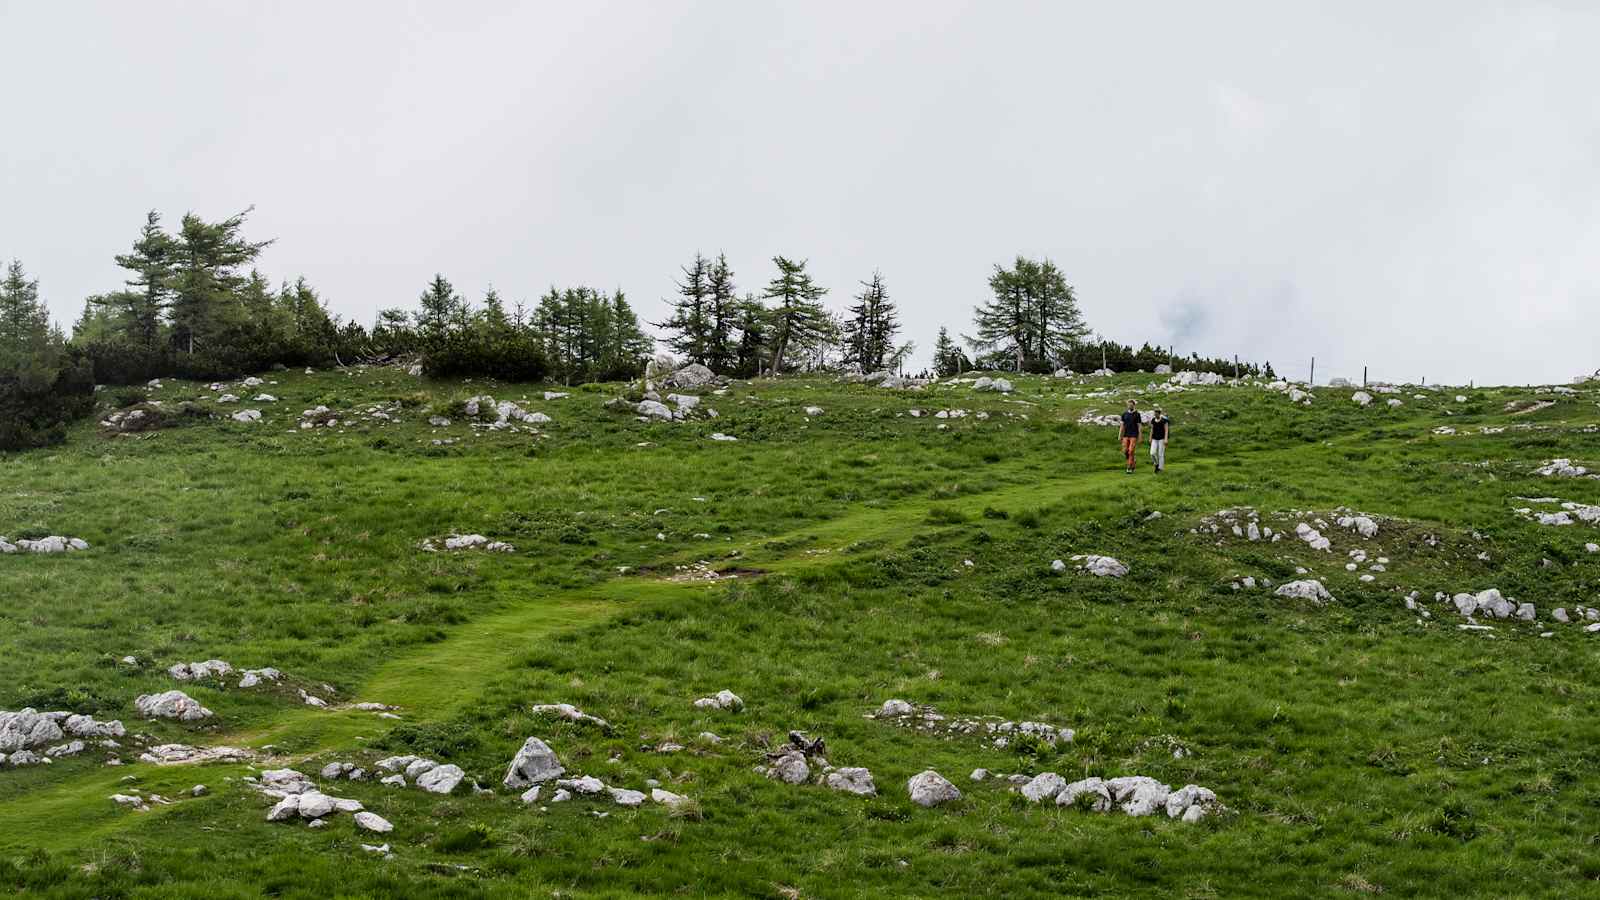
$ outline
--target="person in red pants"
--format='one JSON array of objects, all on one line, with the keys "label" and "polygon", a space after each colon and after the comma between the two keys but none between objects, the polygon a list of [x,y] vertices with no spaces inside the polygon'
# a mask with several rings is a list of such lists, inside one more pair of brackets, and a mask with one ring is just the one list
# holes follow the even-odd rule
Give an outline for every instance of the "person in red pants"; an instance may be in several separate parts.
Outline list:
[{"label": "person in red pants", "polygon": [[1125,457],[1127,474],[1134,474],[1136,462],[1136,453],[1141,435],[1142,422],[1140,414],[1136,410],[1136,404],[1135,400],[1128,400],[1126,410],[1121,416],[1121,444]]}]

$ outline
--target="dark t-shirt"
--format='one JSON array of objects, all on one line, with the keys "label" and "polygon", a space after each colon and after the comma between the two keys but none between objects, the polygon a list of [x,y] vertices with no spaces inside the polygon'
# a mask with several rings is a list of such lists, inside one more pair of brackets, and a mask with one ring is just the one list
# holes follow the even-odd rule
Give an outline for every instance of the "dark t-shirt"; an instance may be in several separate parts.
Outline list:
[{"label": "dark t-shirt", "polygon": [[1167,437],[1168,428],[1171,421],[1169,417],[1164,416],[1152,420],[1151,425],[1151,440],[1165,440]]},{"label": "dark t-shirt", "polygon": [[1121,433],[1123,437],[1130,437],[1135,438],[1139,437],[1142,422],[1140,414],[1130,410],[1121,414],[1122,429]]}]

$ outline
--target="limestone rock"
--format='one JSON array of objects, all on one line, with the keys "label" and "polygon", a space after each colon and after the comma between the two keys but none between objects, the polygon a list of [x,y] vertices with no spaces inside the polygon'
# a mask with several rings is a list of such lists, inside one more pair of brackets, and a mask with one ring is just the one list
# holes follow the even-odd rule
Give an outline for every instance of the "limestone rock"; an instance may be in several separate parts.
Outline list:
[{"label": "limestone rock", "polygon": [[824,775],[824,784],[829,788],[862,796],[875,796],[877,792],[870,770],[863,767],[842,767],[828,772]]},{"label": "limestone rock", "polygon": [[1320,581],[1312,579],[1305,579],[1290,582],[1280,585],[1274,592],[1275,596],[1293,599],[1309,600],[1318,605],[1330,602],[1336,602],[1332,594],[1324,587]]},{"label": "limestone rock", "polygon": [[514,789],[524,788],[560,777],[566,771],[554,752],[544,741],[536,737],[529,737],[516,754],[503,780],[504,786]]},{"label": "limestone rock", "polygon": [[925,808],[961,799],[961,793],[955,786],[934,770],[929,769],[914,776],[906,784],[911,801]]},{"label": "limestone rock", "polygon": [[389,821],[374,813],[367,811],[355,813],[354,820],[356,826],[364,830],[376,833],[388,833],[393,830],[393,826]]},{"label": "limestone rock", "polygon": [[194,721],[212,717],[213,713],[183,692],[173,690],[153,695],[141,695],[135,699],[136,710],[148,718],[169,718],[184,721]]},{"label": "limestone rock", "polygon": [[1045,772],[1034,777],[1026,784],[1022,786],[1020,793],[1029,801],[1035,803],[1053,799],[1066,787],[1066,781],[1059,774],[1052,772]]},{"label": "limestone rock", "polygon": [[429,770],[416,779],[417,786],[428,792],[439,794],[449,794],[458,786],[463,779],[465,774],[462,769],[454,765],[442,765]]}]

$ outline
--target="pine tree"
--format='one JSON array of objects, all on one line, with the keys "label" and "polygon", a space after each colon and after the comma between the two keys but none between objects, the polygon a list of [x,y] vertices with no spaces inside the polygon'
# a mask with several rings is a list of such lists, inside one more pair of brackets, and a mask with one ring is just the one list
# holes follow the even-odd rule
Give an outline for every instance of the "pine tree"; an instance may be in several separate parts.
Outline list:
[{"label": "pine tree", "polygon": [[713,267],[703,255],[696,253],[691,264],[682,268],[684,279],[677,283],[679,298],[669,302],[672,312],[667,321],[655,324],[669,332],[664,343],[688,362],[706,365],[709,360],[713,341],[714,321],[711,313],[710,278]]},{"label": "pine tree", "polygon": [[504,305],[496,290],[491,286],[485,294],[483,307],[477,317],[490,335],[500,335],[512,330],[511,322],[506,313]]},{"label": "pine tree", "polygon": [[941,326],[938,332],[934,349],[934,367],[937,374],[942,377],[957,375],[970,368],[971,364],[963,350],[952,340],[946,327]]},{"label": "pine tree", "polygon": [[737,303],[736,322],[740,337],[736,350],[735,372],[742,377],[752,377],[760,375],[768,350],[770,327],[770,312],[754,295],[748,294]]},{"label": "pine tree", "polygon": [[238,323],[241,319],[238,292],[247,280],[238,270],[250,264],[271,241],[250,243],[239,235],[250,209],[217,223],[208,223],[191,213],[183,217],[178,238],[172,285],[173,295],[169,308],[173,343],[180,351],[191,354],[213,336]]},{"label": "pine tree", "polygon": [[975,349],[997,351],[1009,356],[1019,372],[1031,364],[1043,366],[1068,354],[1088,332],[1077,303],[1076,295],[1054,263],[1046,259],[1042,264],[1018,255],[1012,270],[996,265],[989,282],[992,297],[975,310],[975,335],[967,340]]},{"label": "pine tree", "polygon": [[426,340],[437,340],[443,338],[461,317],[463,302],[451,283],[441,274],[436,274],[429,286],[419,298],[419,309],[416,315],[416,325],[419,335]]},{"label": "pine tree", "polygon": [[724,254],[720,254],[710,270],[707,283],[710,326],[706,351],[706,365],[716,373],[725,374],[737,365],[737,349],[733,340],[733,333],[736,329],[739,310],[732,270]]},{"label": "pine tree", "polygon": [[133,339],[148,347],[156,344],[165,313],[172,301],[178,243],[160,227],[161,215],[152,209],[147,215],[146,222],[130,253],[115,256],[116,265],[133,273],[126,283],[131,290],[115,292],[95,298],[97,304],[122,320],[122,326]]},{"label": "pine tree", "polygon": [[772,347],[769,369],[774,376],[781,372],[786,355],[791,349],[806,350],[827,333],[828,318],[819,301],[827,293],[826,289],[816,286],[805,269],[806,261],[792,261],[780,255],[772,259],[780,272],[769,283],[764,295],[765,299],[777,301],[770,311]]},{"label": "pine tree", "polygon": [[896,307],[888,298],[881,274],[875,271],[870,282],[861,282],[863,291],[855,297],[856,303],[850,307],[844,326],[845,355],[843,360],[846,364],[857,366],[863,373],[881,370],[888,362],[894,351],[894,338],[900,329]]},{"label": "pine tree", "polygon": [[15,377],[34,385],[33,389],[41,390],[54,380],[54,364],[59,353],[60,335],[51,326],[47,309],[39,297],[38,282],[27,278],[21,262],[14,259],[7,268],[5,277],[0,282],[0,376]]}]

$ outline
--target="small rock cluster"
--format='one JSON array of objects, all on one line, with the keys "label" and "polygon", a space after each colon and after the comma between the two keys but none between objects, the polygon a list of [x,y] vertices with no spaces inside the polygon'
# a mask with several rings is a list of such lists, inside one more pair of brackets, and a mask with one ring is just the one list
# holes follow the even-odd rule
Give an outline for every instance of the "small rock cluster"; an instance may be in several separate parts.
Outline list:
[{"label": "small rock cluster", "polygon": [[1600,478],[1600,473],[1591,473],[1586,467],[1573,465],[1570,459],[1553,459],[1543,466],[1535,469],[1534,474],[1546,477],[1581,477]]},{"label": "small rock cluster", "polygon": [[464,770],[452,764],[443,764],[415,755],[391,756],[377,761],[374,767],[391,774],[379,780],[381,784],[405,787],[409,780],[422,790],[437,794],[450,794],[465,778]]},{"label": "small rock cluster", "polygon": [[[1130,572],[1128,566],[1113,557],[1089,554],[1078,554],[1071,557],[1074,562],[1080,562],[1076,569],[1098,577],[1122,578]],[[1052,571],[1058,573],[1064,572],[1068,567],[1066,562],[1057,558],[1051,564]]]},{"label": "small rock cluster", "polygon": [[740,697],[729,690],[723,689],[713,696],[699,698],[693,701],[693,707],[700,709],[718,709],[736,712],[744,710],[745,703]]},{"label": "small rock cluster", "polygon": [[[789,731],[788,745],[776,752],[768,754],[769,766],[756,766],[756,771],[771,779],[793,785],[801,785],[812,781],[831,789],[860,796],[877,796],[877,791],[871,772],[863,767],[834,767],[827,761],[825,743],[821,738],[813,739],[798,731]],[[812,767],[817,769],[816,777],[812,777]]]},{"label": "small rock cluster", "polygon": [[0,554],[27,553],[52,554],[88,550],[89,544],[81,539],[61,536],[52,536],[36,539],[21,539],[11,542],[0,535]]},{"label": "small rock cluster", "polygon": [[1053,747],[1061,743],[1071,743],[1076,735],[1073,729],[1040,722],[1006,720],[998,716],[981,716],[948,718],[931,706],[917,706],[900,699],[889,699],[876,712],[866,714],[867,718],[887,721],[899,726],[931,733],[942,733],[948,736],[983,735],[997,749],[1004,749],[1014,740],[1024,737],[1031,737]]},{"label": "small rock cluster", "polygon": [[[53,758],[76,755],[88,748],[83,740],[63,741],[69,736],[82,739],[110,739],[124,736],[126,732],[122,722],[114,720],[99,721],[89,716],[60,711],[42,713],[32,708],[25,708],[16,712],[0,711],[0,764],[15,767],[44,763]],[[116,745],[114,741],[102,740],[102,744]]]},{"label": "small rock cluster", "polygon": [[265,818],[270,822],[288,821],[298,819],[306,821],[309,827],[326,827],[328,818],[339,812],[353,813],[357,827],[376,833],[392,832],[393,825],[383,818],[365,810],[363,804],[356,800],[330,796],[320,791],[308,777],[293,769],[264,770],[255,784],[256,789],[264,795],[277,801]]},{"label": "small rock cluster", "polygon": [[492,419],[486,422],[477,423],[473,426],[489,430],[504,430],[512,427],[513,423],[522,423],[531,425],[548,424],[553,420],[545,413],[528,411],[512,401],[504,400],[497,402],[492,396],[483,395],[470,398],[464,403],[464,411],[467,417],[475,419]]},{"label": "small rock cluster", "polygon": [[1278,587],[1274,592],[1275,596],[1284,598],[1308,600],[1317,605],[1336,602],[1336,598],[1330,593],[1320,581],[1313,579],[1305,579],[1286,583]]},{"label": "small rock cluster", "polygon": [[135,706],[139,713],[147,718],[168,718],[183,721],[195,721],[212,717],[214,713],[181,691],[173,690],[156,694],[140,695],[135,700]]},{"label": "small rock cluster", "polygon": [[1147,776],[1126,776],[1108,779],[1092,777],[1069,783],[1057,773],[1048,772],[1035,776],[1018,790],[1031,803],[1053,802],[1059,807],[1081,807],[1097,812],[1107,812],[1118,809],[1130,816],[1141,817],[1164,813],[1170,818],[1192,823],[1223,809],[1214,792],[1206,788],[1191,784],[1174,791],[1167,785]]},{"label": "small rock cluster", "polygon": [[441,538],[428,538],[421,542],[420,549],[426,552],[438,552],[441,548],[446,551],[480,550],[497,553],[515,553],[515,546],[507,542],[491,540],[485,536],[477,534],[452,534]]},{"label": "small rock cluster", "polygon": [[986,392],[1012,393],[1014,389],[1012,383],[1004,378],[979,377],[973,384],[973,391]]}]

